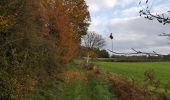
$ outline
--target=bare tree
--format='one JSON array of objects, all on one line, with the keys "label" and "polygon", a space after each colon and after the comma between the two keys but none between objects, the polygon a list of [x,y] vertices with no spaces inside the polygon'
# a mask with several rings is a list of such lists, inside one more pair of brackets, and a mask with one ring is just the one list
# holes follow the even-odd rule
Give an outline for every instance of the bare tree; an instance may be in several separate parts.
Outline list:
[{"label": "bare tree", "polygon": [[88,49],[99,48],[103,48],[101,47],[105,46],[105,41],[103,37],[101,36],[103,35],[100,35],[94,32],[89,32],[88,34],[82,37],[82,41],[85,47],[90,48]]},{"label": "bare tree", "polygon": [[101,36],[103,35],[100,35],[95,32],[88,32],[88,34],[86,34],[86,35],[82,37],[82,43],[86,48],[88,53],[87,56],[87,65],[89,63],[90,55],[90,53],[89,52],[94,49],[97,48],[95,49],[99,49],[105,46],[105,41],[103,37]]}]

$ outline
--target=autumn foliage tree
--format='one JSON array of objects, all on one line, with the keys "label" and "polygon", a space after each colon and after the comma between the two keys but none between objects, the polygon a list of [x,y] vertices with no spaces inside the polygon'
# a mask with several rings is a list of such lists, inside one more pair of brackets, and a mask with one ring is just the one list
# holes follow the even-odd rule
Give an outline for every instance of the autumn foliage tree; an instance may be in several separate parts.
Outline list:
[{"label": "autumn foliage tree", "polygon": [[67,1],[63,0],[50,1],[48,0],[42,0],[40,4],[39,14],[40,18],[40,23],[42,23],[44,28],[42,28],[45,36],[49,38],[53,38],[49,40],[54,40],[55,43],[60,47],[61,55],[63,59],[64,62],[66,62],[70,60],[75,56],[78,45],[79,45],[81,36],[86,34],[87,28],[89,24],[90,18],[89,13],[87,9],[87,6],[84,0],[76,0],[78,1],[70,0]]}]

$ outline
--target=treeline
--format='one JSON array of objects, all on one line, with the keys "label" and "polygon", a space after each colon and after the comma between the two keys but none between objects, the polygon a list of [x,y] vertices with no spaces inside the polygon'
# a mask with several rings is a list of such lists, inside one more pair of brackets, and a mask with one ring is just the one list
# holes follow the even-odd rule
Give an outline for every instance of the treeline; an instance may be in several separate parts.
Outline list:
[{"label": "treeline", "polygon": [[129,56],[117,55],[113,55],[111,56],[112,60],[111,58],[110,61],[115,62],[151,62],[166,61],[170,61],[170,55],[155,56]]},{"label": "treeline", "polygon": [[26,93],[30,91],[38,84],[46,83],[49,78],[56,76],[63,64],[69,62],[76,54],[81,41],[81,36],[86,34],[87,29],[89,25],[90,17],[86,4],[84,0],[0,0],[0,99],[16,99],[21,98]]}]

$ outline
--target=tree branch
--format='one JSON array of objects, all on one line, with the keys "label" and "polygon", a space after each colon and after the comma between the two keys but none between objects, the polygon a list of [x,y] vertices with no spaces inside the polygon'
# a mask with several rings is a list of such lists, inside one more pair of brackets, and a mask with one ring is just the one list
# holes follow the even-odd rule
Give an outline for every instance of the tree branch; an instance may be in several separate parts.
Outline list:
[{"label": "tree branch", "polygon": [[142,54],[140,55],[145,55],[152,56],[150,55],[157,56],[165,56],[163,54],[159,54],[154,51],[150,53],[146,52],[138,51],[133,48],[130,48],[135,52],[133,53],[119,53],[108,49],[108,51],[112,52],[113,54],[124,55],[137,55]]}]

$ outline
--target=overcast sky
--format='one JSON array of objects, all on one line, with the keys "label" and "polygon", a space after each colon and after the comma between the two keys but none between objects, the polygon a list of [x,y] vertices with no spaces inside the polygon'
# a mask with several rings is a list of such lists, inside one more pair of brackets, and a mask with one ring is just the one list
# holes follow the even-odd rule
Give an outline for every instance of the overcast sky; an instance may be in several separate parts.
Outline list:
[{"label": "overcast sky", "polygon": [[[155,51],[159,53],[166,54],[170,54],[170,45],[167,43],[170,43],[170,40],[169,40],[164,37],[157,36],[162,32],[170,33],[170,25],[166,25],[164,26],[156,21],[157,20],[151,21],[147,20],[142,17],[139,17],[139,9],[140,9],[138,5],[139,1],[137,0],[86,0],[88,7],[89,5],[89,9],[91,16],[91,24],[89,28],[89,31],[94,31],[102,35],[106,39],[107,43],[107,44],[104,49],[111,49],[111,40],[108,38],[111,32],[114,36],[114,51],[124,52],[129,51],[129,53],[131,48],[136,48],[134,49],[148,52]],[[170,0],[150,0],[149,4],[152,5],[151,11],[154,13],[156,12],[159,13],[165,13],[165,11],[170,11]]]}]

